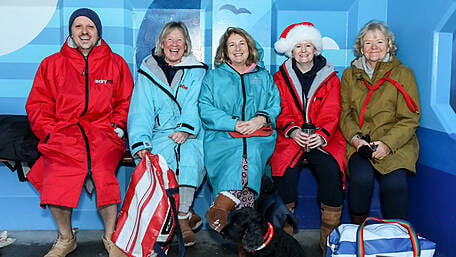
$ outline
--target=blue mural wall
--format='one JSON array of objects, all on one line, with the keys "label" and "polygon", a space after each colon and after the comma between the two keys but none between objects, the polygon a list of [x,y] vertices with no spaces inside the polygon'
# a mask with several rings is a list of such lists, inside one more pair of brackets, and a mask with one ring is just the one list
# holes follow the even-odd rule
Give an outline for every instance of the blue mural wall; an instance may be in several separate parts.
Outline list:
[{"label": "blue mural wall", "polygon": [[[70,1],[42,0],[37,3],[33,1],[8,1],[0,2],[0,22],[2,29],[11,30],[10,37],[3,37],[0,41],[0,113],[5,114],[25,114],[25,103],[31,88],[36,71],[42,59],[58,51],[68,35],[68,19],[72,12],[81,7],[89,7],[100,14],[103,26],[103,35],[113,51],[123,56],[132,71],[134,67],[133,58],[134,54],[133,41],[133,15],[130,1]],[[39,195],[31,184],[18,182],[16,174],[11,172],[2,164],[0,168],[0,230],[7,229],[55,229],[50,212],[39,207]],[[78,208],[74,212],[73,225],[82,229],[102,229],[102,223],[95,209],[95,200],[83,192]],[[126,192],[128,168],[121,167],[118,172],[122,195]]]},{"label": "blue mural wall", "polygon": [[[456,58],[453,58],[452,62],[451,79],[451,95],[450,102],[451,106],[456,113]],[[451,56],[455,56],[456,54],[456,37],[453,36],[453,42],[452,52]],[[455,32],[453,32],[453,34],[454,36]]]},{"label": "blue mural wall", "polygon": [[[420,94],[422,109],[421,129],[417,130],[421,148],[417,176],[410,178],[410,219],[420,233],[434,240],[437,244],[438,252],[445,256],[454,256],[454,232],[456,228],[456,206],[453,198],[456,194],[456,162],[454,156],[456,149],[456,114],[450,105],[451,77],[455,76],[452,58],[455,58],[453,44],[456,28],[456,1],[447,0],[439,1],[433,4],[419,4],[415,1],[404,0],[406,1],[388,1],[388,22],[396,33],[399,48],[398,55],[404,63],[412,68],[415,72]],[[426,19],[423,19],[422,13],[426,13]],[[404,20],[404,10],[408,11]]]},{"label": "blue mural wall", "polygon": [[[417,175],[410,178],[410,219],[420,233],[438,243],[438,256],[452,256],[453,231],[456,231],[456,208],[453,198],[456,194],[456,162],[453,155],[456,150],[456,116],[455,112],[456,86],[455,36],[456,26],[456,0],[442,0],[431,3],[423,0],[377,0],[334,0],[297,2],[293,0],[192,0],[188,1],[168,0],[59,0],[22,1],[6,0],[0,2],[0,26],[8,37],[0,39],[0,114],[25,114],[24,106],[39,64],[46,56],[58,51],[68,35],[68,17],[76,8],[89,7],[99,13],[103,26],[103,36],[113,50],[126,59],[134,77],[142,59],[150,53],[161,25],[170,20],[184,20],[189,26],[196,56],[211,66],[220,35],[229,26],[238,26],[247,30],[265,49],[265,65],[274,74],[285,58],[274,53],[273,45],[287,25],[298,22],[309,21],[315,24],[325,38],[323,55],[334,64],[340,75],[354,57],[352,48],[357,31],[370,19],[386,20],[395,34],[399,49],[397,54],[401,61],[415,72],[421,98],[422,110],[421,126],[418,131],[421,148]],[[48,211],[39,208],[39,195],[28,182],[20,183],[15,174],[0,164],[0,230],[29,229],[56,229]],[[305,169],[301,174],[297,214],[301,222],[299,228],[318,228],[320,221],[315,178]],[[73,224],[81,229],[101,229],[102,225],[95,208],[95,200],[83,192],[78,208],[74,211]],[[199,192],[194,208],[203,215],[212,199],[206,183]],[[132,171],[130,167],[119,167],[118,175],[124,195]],[[372,204],[372,215],[381,216],[377,187]],[[347,209],[342,220],[348,222]]]}]

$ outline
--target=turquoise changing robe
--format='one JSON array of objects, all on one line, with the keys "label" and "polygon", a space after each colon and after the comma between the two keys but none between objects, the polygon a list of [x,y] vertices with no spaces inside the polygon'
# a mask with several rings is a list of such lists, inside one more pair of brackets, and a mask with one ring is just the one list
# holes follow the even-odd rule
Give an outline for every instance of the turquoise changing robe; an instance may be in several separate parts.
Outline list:
[{"label": "turquoise changing robe", "polygon": [[[170,168],[178,174],[178,184],[196,187],[200,186],[205,175],[203,160],[203,143],[204,131],[201,125],[201,120],[199,116],[197,103],[203,77],[207,68],[205,64],[199,62],[191,55],[183,58],[181,63],[173,66],[183,68],[176,72],[170,86],[165,75],[153,56],[146,57],[140,68],[133,92],[127,121],[130,150],[133,156],[142,149],[147,149],[154,154],[161,154],[166,160]],[[191,134],[183,144],[179,145],[168,136],[177,131],[183,131]]]},{"label": "turquoise changing robe", "polygon": [[268,137],[232,138],[227,131],[235,131],[236,120],[248,120],[258,115],[267,116],[275,129],[276,118],[280,112],[280,95],[271,75],[259,64],[250,72],[241,75],[225,62],[215,69],[208,71],[204,78],[199,99],[200,116],[205,129],[204,146],[204,160],[209,180],[212,186],[214,196],[223,191],[232,190],[242,190],[242,163],[243,155],[247,157],[248,169],[248,187],[258,193],[260,192],[261,178],[264,173],[267,162],[273,153],[277,134],[275,130]]}]

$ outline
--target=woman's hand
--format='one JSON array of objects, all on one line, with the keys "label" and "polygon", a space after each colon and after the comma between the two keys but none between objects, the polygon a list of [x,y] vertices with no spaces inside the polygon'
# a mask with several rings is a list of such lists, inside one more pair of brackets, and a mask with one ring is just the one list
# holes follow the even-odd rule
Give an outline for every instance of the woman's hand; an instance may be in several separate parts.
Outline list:
[{"label": "woman's hand", "polygon": [[[309,136],[307,136],[306,144],[310,149],[314,149],[322,145],[324,141],[323,142],[323,138],[320,135],[315,133]],[[306,133],[303,134],[307,135]]]},{"label": "woman's hand", "polygon": [[304,133],[301,129],[295,129],[291,132],[290,136],[298,145],[302,147],[306,147],[306,143],[308,139],[308,134]]},{"label": "woman's hand", "polygon": [[240,133],[246,135],[252,134],[252,133],[266,125],[266,117],[262,116],[257,116],[247,121],[242,121],[238,120],[235,127],[235,130]]},{"label": "woman's hand", "polygon": [[172,139],[175,143],[179,144],[183,144],[186,141],[190,134],[186,132],[180,131],[176,131],[171,134],[171,135],[167,136]]},{"label": "woman's hand", "polygon": [[361,146],[366,145],[370,146],[368,142],[360,138],[355,138],[352,140],[352,144],[355,148],[357,152]]},{"label": "woman's hand", "polygon": [[373,158],[380,160],[387,156],[391,151],[391,149],[385,144],[381,141],[375,141],[372,143],[376,145],[376,150],[373,152],[372,157]]},{"label": "woman's hand", "polygon": [[245,122],[246,121],[238,120],[237,119],[235,127],[235,131],[242,134],[241,131],[241,129],[243,125]]},{"label": "woman's hand", "polygon": [[141,159],[143,159],[145,156],[147,152],[150,152],[146,149],[143,149],[137,152],[136,153],[135,155],[139,157]]}]

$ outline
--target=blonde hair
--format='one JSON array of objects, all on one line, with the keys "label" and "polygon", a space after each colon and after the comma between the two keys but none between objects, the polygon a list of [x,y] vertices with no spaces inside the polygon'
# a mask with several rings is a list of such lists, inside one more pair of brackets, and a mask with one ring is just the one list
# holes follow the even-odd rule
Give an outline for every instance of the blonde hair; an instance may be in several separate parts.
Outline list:
[{"label": "blonde hair", "polygon": [[255,41],[246,31],[241,28],[235,27],[228,27],[227,29],[221,37],[216,51],[216,55],[214,61],[215,66],[218,66],[225,62],[229,62],[227,42],[229,37],[234,34],[238,34],[246,40],[248,48],[249,55],[246,61],[246,65],[248,66],[254,63],[258,62],[259,56],[258,50],[257,50]]},{"label": "blonde hair", "polygon": [[386,38],[389,51],[390,54],[393,55],[395,54],[397,50],[397,46],[394,37],[394,35],[390,28],[384,22],[375,20],[371,20],[362,27],[357,36],[355,41],[354,48],[354,52],[357,57],[358,57],[362,56],[363,40],[364,36],[370,31],[374,31],[378,30],[382,32]]},{"label": "blonde hair", "polygon": [[192,45],[188,30],[186,26],[183,22],[179,21],[176,22],[174,21],[170,22],[168,22],[162,29],[159,34],[158,38],[156,42],[156,46],[154,52],[154,54],[158,56],[162,56],[164,55],[162,46],[165,38],[167,36],[175,29],[179,29],[182,33],[183,34],[186,47],[184,52],[184,56],[188,56],[191,52],[192,48]]}]

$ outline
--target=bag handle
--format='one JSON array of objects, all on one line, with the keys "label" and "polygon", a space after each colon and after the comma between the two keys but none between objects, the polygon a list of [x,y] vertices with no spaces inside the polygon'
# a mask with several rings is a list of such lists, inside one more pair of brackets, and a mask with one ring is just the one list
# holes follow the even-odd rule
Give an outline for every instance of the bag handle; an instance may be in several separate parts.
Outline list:
[{"label": "bag handle", "polygon": [[[176,222],[175,225],[176,230],[175,231],[177,236],[179,249],[178,250],[178,257],[183,257],[185,254],[185,248],[184,244],[180,226],[178,222]],[[177,221],[178,217],[177,216],[177,212],[176,203],[173,196],[176,193],[173,193],[174,189],[167,189],[167,194],[170,200],[170,203],[172,207],[172,212],[174,220]],[[159,244],[156,243],[153,248],[156,254],[160,257],[168,257],[168,256]]]},{"label": "bag handle", "polygon": [[167,189],[166,191],[172,208],[173,216],[173,217],[175,221],[175,226],[177,234],[178,243],[179,247],[179,251],[178,255],[179,257],[183,257],[185,254],[185,249],[184,242],[179,222],[178,221],[178,212],[175,200],[174,195],[178,195],[178,191],[177,187],[172,189]]},{"label": "bag handle", "polygon": [[[179,222],[178,221],[178,211],[176,201],[174,197],[174,196],[179,194],[178,188],[170,188],[165,190],[171,206],[171,210],[172,214],[175,224],[175,231],[178,241],[178,257],[184,257],[185,253],[185,248],[182,234]],[[160,246],[156,243],[153,248],[155,252],[160,257],[167,257],[167,255]],[[146,155],[152,163],[153,158],[155,158],[153,154],[147,151]],[[161,181],[162,186],[163,185],[163,181]],[[158,163],[158,158],[157,160],[157,165]]]},{"label": "bag handle", "polygon": [[374,221],[371,223],[387,223],[398,224],[406,228],[409,234],[411,240],[413,251],[413,257],[419,257],[421,251],[417,235],[414,229],[410,223],[404,220],[396,219],[381,219],[373,217],[367,217],[363,223],[358,227],[357,234],[357,257],[364,257],[365,255],[363,230],[369,221]]}]

